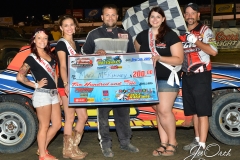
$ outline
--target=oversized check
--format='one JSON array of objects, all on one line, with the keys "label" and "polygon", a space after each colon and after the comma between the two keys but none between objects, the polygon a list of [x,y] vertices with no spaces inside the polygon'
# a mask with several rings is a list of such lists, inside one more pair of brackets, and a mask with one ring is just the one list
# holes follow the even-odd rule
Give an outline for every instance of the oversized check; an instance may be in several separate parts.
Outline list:
[{"label": "oversized check", "polygon": [[158,103],[158,93],[156,83],[155,72],[152,59],[150,58],[152,57],[151,53],[146,53],[142,54],[136,53],[129,53],[125,54],[108,54],[104,56],[95,55],[79,56],[68,56],[69,66],[69,106],[78,106],[101,105],[125,104],[148,103]]}]

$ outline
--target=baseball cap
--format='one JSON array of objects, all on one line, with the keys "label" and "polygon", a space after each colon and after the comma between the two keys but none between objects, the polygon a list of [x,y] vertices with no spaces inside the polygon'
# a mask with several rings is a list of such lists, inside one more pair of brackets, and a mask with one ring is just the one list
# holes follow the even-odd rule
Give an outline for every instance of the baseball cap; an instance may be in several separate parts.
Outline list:
[{"label": "baseball cap", "polygon": [[190,3],[184,6],[184,12],[186,12],[186,8],[190,7],[195,11],[199,12],[199,8],[197,4],[193,3]]}]

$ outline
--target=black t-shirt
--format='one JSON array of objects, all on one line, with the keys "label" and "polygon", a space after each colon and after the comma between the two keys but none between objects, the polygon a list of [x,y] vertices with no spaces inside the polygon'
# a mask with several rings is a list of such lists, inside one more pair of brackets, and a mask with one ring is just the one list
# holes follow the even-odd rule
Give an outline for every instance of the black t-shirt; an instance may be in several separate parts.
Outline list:
[{"label": "black t-shirt", "polygon": [[[37,62],[36,61],[32,56],[28,56],[25,60],[24,63],[28,64],[30,67],[30,69],[32,73],[35,78],[35,80],[36,82],[42,80],[42,78],[47,78],[48,82],[47,85],[42,87],[42,88],[51,89],[56,89],[56,85],[54,80],[50,77],[49,73]],[[52,57],[50,62],[47,61],[53,69],[56,69],[56,62]]]},{"label": "black t-shirt", "polygon": [[[161,56],[165,56],[168,57],[172,56],[170,49],[170,46],[175,44],[179,42],[181,42],[178,36],[175,32],[171,30],[169,33],[168,31],[164,37],[164,42],[162,42],[158,44],[157,45],[155,41],[155,46],[157,51]],[[149,30],[144,30],[137,35],[136,39],[140,46],[140,52],[151,52],[149,45],[149,41],[148,37]],[[170,70],[161,64],[157,62],[156,65],[156,76],[158,80],[168,80],[169,76],[171,72]],[[180,75],[180,71],[179,70],[178,75]]]},{"label": "black t-shirt", "polygon": [[[66,54],[66,65],[68,68],[68,56],[70,55],[67,49],[65,42],[61,41],[58,41],[57,45],[56,45],[55,49],[56,55],[58,51],[62,51],[66,53],[65,56]],[[60,67],[61,65],[59,60],[58,65],[59,71],[59,75],[60,75],[58,79],[58,88],[64,88],[63,80],[62,79],[60,73]],[[80,53],[80,48],[79,44],[75,41],[76,50],[75,51],[76,53]]]}]

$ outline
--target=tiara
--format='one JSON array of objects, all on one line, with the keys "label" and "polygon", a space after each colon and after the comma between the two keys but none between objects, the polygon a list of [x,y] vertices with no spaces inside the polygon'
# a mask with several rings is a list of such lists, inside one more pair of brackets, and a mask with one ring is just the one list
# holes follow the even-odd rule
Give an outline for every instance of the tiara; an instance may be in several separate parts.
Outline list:
[{"label": "tiara", "polygon": [[36,33],[32,36],[35,37],[38,33],[45,32],[43,31],[39,31],[35,32]]}]

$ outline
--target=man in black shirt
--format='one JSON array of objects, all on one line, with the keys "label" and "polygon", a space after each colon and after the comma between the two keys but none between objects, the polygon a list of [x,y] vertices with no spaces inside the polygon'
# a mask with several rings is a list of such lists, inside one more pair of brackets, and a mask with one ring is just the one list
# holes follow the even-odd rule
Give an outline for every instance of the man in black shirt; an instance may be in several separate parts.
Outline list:
[{"label": "man in black shirt", "polygon": [[[85,43],[82,48],[82,54],[91,54],[96,53],[94,54],[104,55],[107,53],[113,54],[116,53],[120,53],[135,52],[134,46],[132,40],[132,38],[129,33],[122,29],[116,26],[118,16],[117,11],[117,7],[111,4],[103,6],[103,12],[102,19],[104,23],[102,26],[90,31],[88,35]],[[100,141],[100,145],[102,149],[102,152],[105,157],[113,157],[114,155],[111,149],[111,141],[112,139],[109,132],[109,125],[108,118],[110,110],[114,110],[113,111],[115,122],[116,129],[118,137],[120,144],[120,148],[132,152],[139,152],[139,149],[134,146],[130,143],[130,140],[132,133],[130,125],[130,118],[129,116],[130,110],[129,106],[120,105],[115,107],[110,106],[100,107],[98,109],[98,137]]]}]

